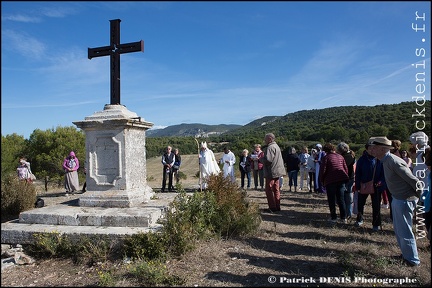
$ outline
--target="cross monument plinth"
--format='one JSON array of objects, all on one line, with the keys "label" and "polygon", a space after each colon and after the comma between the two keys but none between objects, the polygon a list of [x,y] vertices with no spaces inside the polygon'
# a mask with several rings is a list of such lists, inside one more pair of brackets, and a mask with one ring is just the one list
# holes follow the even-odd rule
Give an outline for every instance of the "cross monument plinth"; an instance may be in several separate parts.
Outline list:
[{"label": "cross monument plinth", "polygon": [[146,170],[145,131],[151,128],[154,124],[144,120],[135,113],[130,111],[124,105],[110,105],[106,104],[103,111],[96,112],[82,121],[72,122],[84,131],[86,136],[86,148],[87,170],[86,176],[87,190],[79,199],[79,206],[92,207],[132,207],[148,202],[154,194],[152,188],[147,185]]}]

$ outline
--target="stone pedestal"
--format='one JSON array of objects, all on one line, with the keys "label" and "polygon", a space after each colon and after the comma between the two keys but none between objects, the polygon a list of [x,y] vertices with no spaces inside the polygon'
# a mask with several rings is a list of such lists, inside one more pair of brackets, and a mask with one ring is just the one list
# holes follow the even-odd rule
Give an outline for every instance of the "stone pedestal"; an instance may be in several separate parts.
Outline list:
[{"label": "stone pedestal", "polygon": [[87,171],[86,175],[87,191],[79,199],[79,206],[92,207],[118,207],[122,208],[139,206],[139,204],[148,202],[154,193],[147,183],[145,137],[145,131],[151,128],[154,124],[145,121],[135,113],[130,111],[124,105],[105,105],[104,110],[97,112],[90,116],[86,117],[84,121],[72,122],[84,131],[86,136],[86,151]]}]

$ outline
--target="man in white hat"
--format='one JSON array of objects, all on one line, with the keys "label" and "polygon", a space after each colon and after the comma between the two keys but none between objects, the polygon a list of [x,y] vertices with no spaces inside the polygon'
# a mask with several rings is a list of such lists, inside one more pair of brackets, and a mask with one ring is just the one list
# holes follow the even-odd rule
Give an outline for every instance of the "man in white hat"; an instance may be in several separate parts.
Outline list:
[{"label": "man in white hat", "polygon": [[413,223],[413,216],[421,191],[417,186],[419,179],[414,176],[404,160],[391,153],[392,145],[391,141],[385,137],[374,137],[371,142],[371,154],[377,158],[382,162],[384,170],[384,174],[387,185],[392,194],[393,199],[391,205],[392,206],[393,226],[397,241],[402,253],[402,259],[404,263],[410,266],[418,266],[420,262],[416,243],[416,239],[412,229]]}]

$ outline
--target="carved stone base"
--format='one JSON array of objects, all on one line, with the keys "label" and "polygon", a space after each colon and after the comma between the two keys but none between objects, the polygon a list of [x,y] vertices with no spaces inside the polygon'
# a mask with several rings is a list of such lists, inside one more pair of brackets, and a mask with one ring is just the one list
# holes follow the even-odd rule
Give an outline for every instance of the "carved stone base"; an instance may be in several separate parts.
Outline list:
[{"label": "carved stone base", "polygon": [[84,207],[109,207],[126,208],[137,207],[143,203],[147,203],[154,194],[154,193],[151,187],[147,186],[144,191],[142,190],[138,191],[122,190],[96,191],[88,191],[83,195],[79,199],[79,206]]}]

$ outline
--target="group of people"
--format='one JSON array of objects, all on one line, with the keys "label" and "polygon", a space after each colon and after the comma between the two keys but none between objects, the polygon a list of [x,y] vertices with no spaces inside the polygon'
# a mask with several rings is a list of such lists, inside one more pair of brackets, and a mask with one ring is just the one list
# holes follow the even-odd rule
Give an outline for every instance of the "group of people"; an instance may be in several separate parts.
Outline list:
[{"label": "group of people", "polygon": [[[66,191],[65,193],[66,195],[73,194],[77,191],[79,191],[80,185],[79,183],[78,172],[77,172],[80,167],[79,160],[75,155],[74,151],[71,151],[68,156],[64,158],[62,166],[65,174],[64,177],[64,187]],[[32,172],[30,166],[30,164],[25,157],[20,157],[17,169],[17,175],[19,180],[25,181],[31,184],[36,178]],[[82,191],[85,192],[86,186],[85,182]]]},{"label": "group of people", "polygon": [[[428,136],[422,131],[414,133],[410,137],[411,151],[415,157],[416,166],[412,169],[402,155],[396,153],[395,143],[384,136],[371,137],[366,144],[362,155],[355,164],[355,171],[348,168],[353,161],[345,143],[340,143],[336,148],[330,143],[325,144],[323,150],[326,154],[321,160],[319,172],[319,180],[325,188],[331,217],[330,221],[334,223],[338,222],[347,223],[353,214],[357,214],[355,226],[362,226],[364,222],[364,209],[367,198],[371,195],[372,209],[372,231],[379,231],[381,227],[381,217],[380,208],[383,194],[388,197],[390,204],[390,213],[397,242],[402,253],[401,258],[405,263],[411,266],[416,266],[420,264],[413,227],[413,220],[419,200],[424,207],[424,220],[427,233],[430,241],[430,168],[430,148],[428,144]],[[336,204],[339,208],[339,220],[337,219]],[[354,173],[354,184],[350,187]]]},{"label": "group of people", "polygon": [[164,154],[163,154],[161,162],[163,167],[162,175],[163,175],[161,192],[165,192],[167,184],[167,178],[168,180],[168,191],[172,193],[175,189],[173,182],[174,177],[177,185],[180,179],[180,174],[181,156],[177,148],[172,151],[172,146],[167,146]]},{"label": "group of people", "polygon": [[[235,173],[236,156],[228,147],[224,147],[224,155],[217,161],[212,150],[208,148],[206,142],[201,142],[199,157],[200,177],[200,186],[203,190],[207,188],[207,180],[210,175],[216,175],[223,171],[223,176],[229,178],[232,182],[236,182]],[[264,165],[261,160],[264,156],[264,153],[261,149],[261,144],[254,144],[254,150],[249,156],[249,150],[245,149],[242,152],[239,158],[240,184],[241,189],[251,189],[252,181],[252,176],[255,189],[257,191],[259,186],[263,191],[264,187],[264,171],[263,169]],[[223,165],[221,170],[219,164]]]},{"label": "group of people", "polygon": [[[300,189],[306,186],[310,193],[313,186],[314,192],[326,194],[330,215],[329,222],[334,223],[346,223],[356,214],[355,226],[360,227],[365,223],[364,210],[368,196],[371,195],[372,209],[372,231],[379,231],[381,227],[381,215],[380,211],[384,195],[388,202],[396,239],[402,253],[400,257],[407,265],[416,266],[420,264],[413,227],[413,220],[419,199],[424,206],[425,227],[430,241],[431,226],[430,221],[430,183],[431,179],[430,175],[431,163],[428,136],[422,131],[414,133],[410,136],[411,147],[409,151],[396,149],[397,141],[391,141],[384,136],[371,137],[366,144],[363,154],[356,161],[355,154],[347,143],[341,142],[337,146],[327,142],[324,146],[317,144],[311,151],[311,156],[307,152],[307,147],[303,147],[301,155],[296,155],[294,148],[289,149],[288,157],[284,158],[273,133],[266,134],[264,140],[265,146],[262,152],[260,145],[255,145],[255,150],[250,157],[247,149],[242,151],[239,166],[241,174],[241,189],[245,184],[249,188],[251,184],[250,172],[254,171],[255,188],[262,186],[265,178],[265,190],[268,206],[267,211],[272,213],[281,210],[280,204],[281,196],[280,186],[282,177],[288,173],[290,190],[293,185],[296,192],[297,184],[297,174],[300,170]],[[204,175],[221,172],[213,153],[203,144],[200,155],[200,164]],[[224,166],[223,172],[226,177],[232,177],[236,157],[226,147],[224,155],[220,161]],[[415,161],[410,161],[406,158],[411,159],[410,155],[414,155]],[[368,183],[371,183],[371,189],[367,191]],[[339,220],[337,213],[339,207]]]}]

